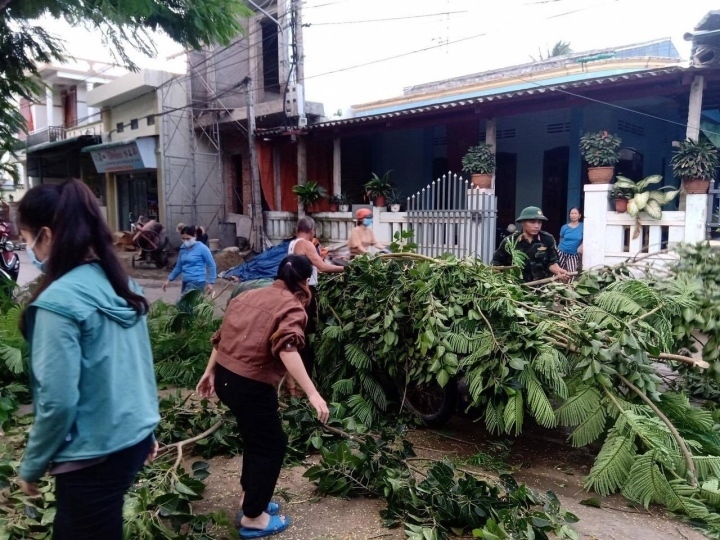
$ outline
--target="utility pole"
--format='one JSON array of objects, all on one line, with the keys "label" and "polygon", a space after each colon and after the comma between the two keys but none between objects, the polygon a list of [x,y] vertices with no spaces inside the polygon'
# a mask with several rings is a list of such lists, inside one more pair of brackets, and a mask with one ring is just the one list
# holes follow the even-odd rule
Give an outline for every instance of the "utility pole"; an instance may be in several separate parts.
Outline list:
[{"label": "utility pole", "polygon": [[250,162],[250,169],[252,192],[252,224],[251,247],[255,252],[260,252],[264,251],[264,231],[260,176],[256,147],[255,134],[256,125],[255,116],[255,90],[253,84],[253,79],[247,77],[244,82],[247,90],[247,134],[249,146]]},{"label": "utility pole", "polygon": [[[305,110],[304,103],[305,99],[304,84],[304,56],[303,37],[302,14],[302,7],[301,0],[292,0],[292,8],[294,12],[294,19],[295,23],[294,34],[294,44],[297,96],[298,123],[304,118]],[[297,133],[297,176],[298,184],[303,185],[307,183],[307,168],[306,141],[302,133]],[[299,201],[298,206],[298,212],[299,216],[303,216],[306,212],[303,204]]]}]

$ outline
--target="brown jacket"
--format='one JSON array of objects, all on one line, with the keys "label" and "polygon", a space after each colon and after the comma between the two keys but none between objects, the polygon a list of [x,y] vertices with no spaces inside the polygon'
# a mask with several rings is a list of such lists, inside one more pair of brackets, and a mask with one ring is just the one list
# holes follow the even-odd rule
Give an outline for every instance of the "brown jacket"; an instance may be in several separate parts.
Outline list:
[{"label": "brown jacket", "polygon": [[229,303],[221,328],[212,336],[212,343],[217,352],[217,362],[227,369],[241,376],[272,385],[277,385],[287,371],[279,356],[281,351],[295,351],[304,347],[304,331],[307,321],[307,315],[301,302],[290,292],[282,281],[276,280],[270,287],[248,291],[238,296]]}]

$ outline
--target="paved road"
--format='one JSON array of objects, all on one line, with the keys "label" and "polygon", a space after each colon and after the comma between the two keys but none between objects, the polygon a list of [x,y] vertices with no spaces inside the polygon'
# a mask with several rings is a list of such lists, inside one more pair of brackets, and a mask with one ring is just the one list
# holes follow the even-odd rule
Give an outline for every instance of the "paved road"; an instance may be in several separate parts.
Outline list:
[{"label": "paved road", "polygon": [[[163,279],[146,279],[141,278],[136,279],[143,289],[146,297],[150,303],[160,300],[170,303],[174,303],[180,295],[180,281],[172,282],[165,293],[162,290]],[[21,264],[20,272],[18,282],[20,286],[26,285],[36,279],[41,274],[30,262],[28,255],[25,251],[17,251]],[[229,297],[230,291],[232,287],[225,288],[228,282],[220,281],[215,286],[216,294],[220,296],[216,300],[217,306],[225,306]]]}]

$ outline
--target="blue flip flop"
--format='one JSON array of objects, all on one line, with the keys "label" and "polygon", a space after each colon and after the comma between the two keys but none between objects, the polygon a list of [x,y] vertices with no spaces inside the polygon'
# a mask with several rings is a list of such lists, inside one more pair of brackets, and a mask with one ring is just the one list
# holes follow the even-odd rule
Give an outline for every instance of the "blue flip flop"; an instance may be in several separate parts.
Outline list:
[{"label": "blue flip flop", "polygon": [[[266,508],[265,512],[271,516],[279,515],[281,508],[281,504],[275,501],[271,501]],[[240,522],[243,516],[243,510],[239,510],[236,515],[235,522],[238,527],[240,527]]]},{"label": "blue flip flop", "polygon": [[253,529],[245,527],[240,527],[239,532],[240,538],[246,539],[259,538],[278,534],[286,530],[290,525],[291,521],[288,516],[282,517],[278,515],[270,516],[269,525],[264,529]]}]

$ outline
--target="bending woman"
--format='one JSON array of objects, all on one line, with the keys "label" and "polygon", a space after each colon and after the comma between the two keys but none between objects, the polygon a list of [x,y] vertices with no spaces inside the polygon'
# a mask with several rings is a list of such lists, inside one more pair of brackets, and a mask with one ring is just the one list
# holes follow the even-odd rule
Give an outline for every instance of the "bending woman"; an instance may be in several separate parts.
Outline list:
[{"label": "bending woman", "polygon": [[289,526],[290,518],[277,515],[279,505],[270,501],[283,463],[287,442],[278,411],[278,401],[276,387],[287,372],[300,384],[322,423],[328,422],[329,408],[314,386],[304,367],[298,350],[304,347],[304,330],[307,320],[305,308],[311,296],[307,283],[312,274],[313,265],[306,256],[288,255],[280,264],[276,279],[270,287],[247,291],[229,302],[221,328],[213,337],[213,350],[207,367],[196,389],[204,398],[215,394],[235,415],[244,444],[243,463],[240,482],[243,494],[240,536],[244,538],[257,538],[281,532]]},{"label": "bending woman", "polygon": [[159,421],[157,394],[146,316],[148,304],[136,284],[129,279],[114,252],[112,236],[91,190],[80,181],[73,180],[59,185],[44,184],[33,188],[23,197],[18,209],[20,233],[26,243],[29,258],[43,273],[42,279],[23,315],[22,330],[30,345],[31,383],[35,418],[20,469],[21,487],[26,495],[38,495],[37,482],[46,471],[55,476],[55,495],[57,503],[53,540],[121,540],[123,536],[122,499],[147,458],[158,450],[152,433]]}]

